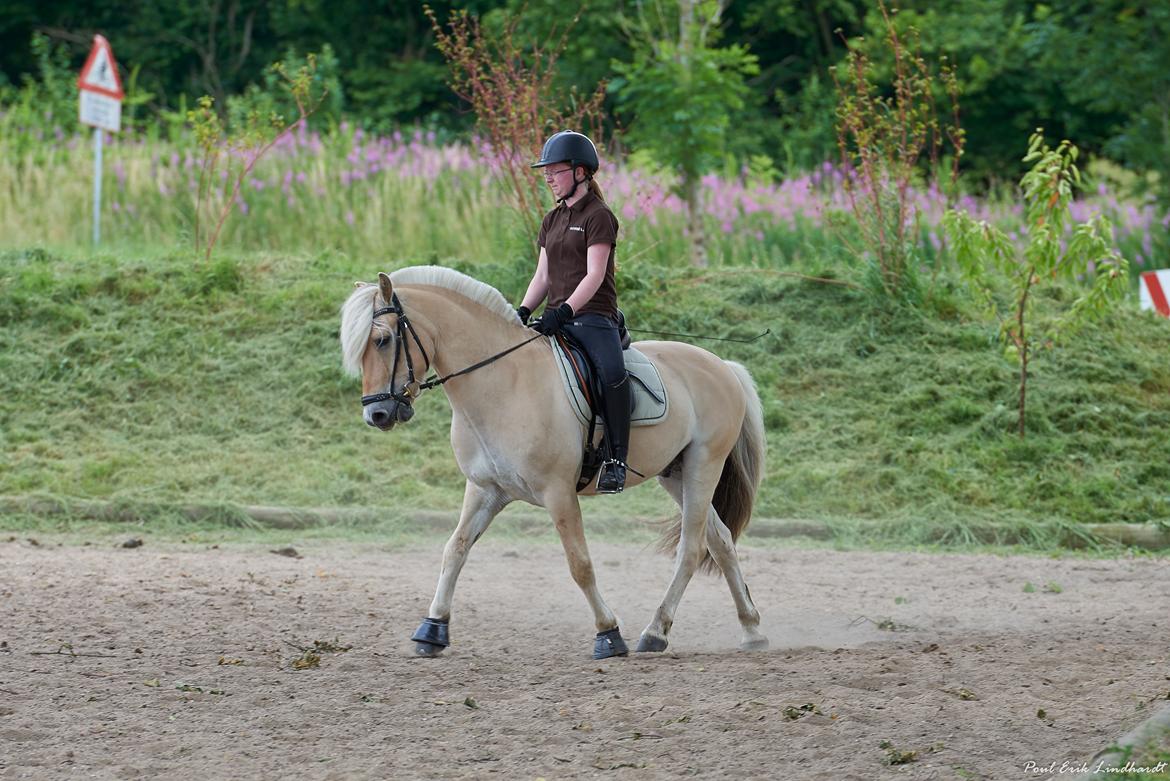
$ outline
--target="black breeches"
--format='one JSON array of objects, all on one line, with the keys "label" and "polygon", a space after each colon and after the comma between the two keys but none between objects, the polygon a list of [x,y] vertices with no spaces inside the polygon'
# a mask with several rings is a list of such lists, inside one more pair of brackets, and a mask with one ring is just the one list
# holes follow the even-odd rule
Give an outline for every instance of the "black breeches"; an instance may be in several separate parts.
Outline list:
[{"label": "black breeches", "polygon": [[593,313],[585,313],[574,318],[563,326],[564,332],[584,349],[598,374],[603,387],[608,388],[618,384],[625,376],[625,364],[616,323],[604,315]]},{"label": "black breeches", "polygon": [[603,397],[600,405],[606,432],[606,444],[610,457],[624,464],[628,453],[631,401],[631,390],[627,378],[617,323],[602,315],[593,313],[586,313],[568,322],[564,327],[564,332],[584,349],[599,377]]}]

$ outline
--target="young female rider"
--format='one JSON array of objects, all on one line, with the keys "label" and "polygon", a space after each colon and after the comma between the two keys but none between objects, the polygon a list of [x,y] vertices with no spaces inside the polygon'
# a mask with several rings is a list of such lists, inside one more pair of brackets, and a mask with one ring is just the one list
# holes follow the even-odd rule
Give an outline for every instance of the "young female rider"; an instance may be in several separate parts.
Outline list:
[{"label": "young female rider", "polygon": [[600,165],[596,149],[589,137],[567,129],[550,137],[544,144],[540,159],[531,167],[544,169],[543,175],[559,205],[545,216],[539,234],[540,253],[536,270],[517,313],[526,324],[533,309],[548,297],[542,317],[532,323],[534,328],[547,336],[563,332],[583,347],[600,377],[604,395],[602,407],[610,456],[603,464],[597,482],[597,493],[616,493],[622,491],[626,479],[629,431],[630,393],[619,336],[616,290],[614,276],[614,255],[618,223],[592,177]]}]

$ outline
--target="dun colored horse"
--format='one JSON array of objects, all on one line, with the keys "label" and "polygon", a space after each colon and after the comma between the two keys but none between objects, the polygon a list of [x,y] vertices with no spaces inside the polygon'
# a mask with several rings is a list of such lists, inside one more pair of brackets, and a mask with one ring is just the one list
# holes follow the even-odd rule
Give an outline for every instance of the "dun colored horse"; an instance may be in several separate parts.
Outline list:
[{"label": "dun colored horse", "polygon": [[[584,534],[577,485],[586,431],[572,410],[556,370],[550,340],[523,327],[514,310],[497,290],[464,274],[442,267],[411,267],[378,276],[377,284],[359,283],[342,307],[340,336],[345,370],[362,378],[364,420],[384,431],[413,417],[413,402],[423,390],[444,383],[452,410],[451,444],[467,485],[459,521],[445,548],[437,588],[426,618],[413,637],[417,654],[433,657],[449,645],[448,625],[456,581],[469,551],[503,507],[518,499],[547,509],[561,539],[571,573],[593,611],[597,633],[593,654],[599,658],[627,653],[615,616],[599,592]],[[733,543],[748,523],[762,474],[765,443],[760,401],[747,369],[687,343],[646,340],[635,345],[658,366],[669,398],[669,414],[658,424],[631,429],[629,487],[654,475],[681,507],[681,519],[667,534],[667,542],[678,539],[672,580],[656,613],[641,635],[637,651],[664,651],[679,602],[694,572],[710,558],[724,572],[742,628],[741,649],[761,650],[769,644],[758,628],[760,619],[742,575]],[[428,382],[422,380],[429,369],[440,375]]]}]

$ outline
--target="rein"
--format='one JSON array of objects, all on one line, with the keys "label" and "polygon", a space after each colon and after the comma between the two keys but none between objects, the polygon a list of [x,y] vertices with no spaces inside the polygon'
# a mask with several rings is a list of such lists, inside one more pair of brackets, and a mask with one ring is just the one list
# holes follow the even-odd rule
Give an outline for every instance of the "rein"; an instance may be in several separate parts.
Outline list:
[{"label": "rein", "polygon": [[[431,362],[427,353],[406,314],[396,293],[392,293],[391,304],[375,309],[373,316],[374,320],[386,314],[395,314],[397,318],[395,346],[395,354],[390,375],[391,391],[363,396],[361,402],[363,406],[392,399],[402,404],[408,405],[424,391],[444,384],[451,379],[470,373],[494,362],[543,336],[538,333],[528,339],[465,368],[440,377],[436,374],[420,383],[416,380],[412,358],[408,348],[404,348],[407,332],[412,337],[426,364],[423,374],[430,369]],[[399,356],[404,353],[407,369],[407,381],[397,393],[393,391],[393,380],[397,373]]]},{"label": "rein", "polygon": [[468,367],[441,377],[433,376],[419,386],[420,392],[444,384],[449,380],[469,373],[485,366],[497,360],[543,336],[543,334],[537,333],[532,337],[490,357]]}]

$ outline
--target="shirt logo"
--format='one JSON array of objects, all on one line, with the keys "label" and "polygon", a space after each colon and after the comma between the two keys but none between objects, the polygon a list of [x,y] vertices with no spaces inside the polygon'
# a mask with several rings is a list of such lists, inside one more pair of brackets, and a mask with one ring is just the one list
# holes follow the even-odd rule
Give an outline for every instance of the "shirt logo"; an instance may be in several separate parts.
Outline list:
[{"label": "shirt logo", "polygon": [[584,232],[584,228],[580,226],[572,226],[568,227],[569,232],[570,231],[575,231]]}]

